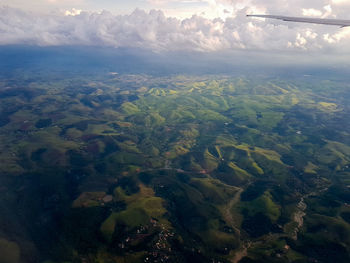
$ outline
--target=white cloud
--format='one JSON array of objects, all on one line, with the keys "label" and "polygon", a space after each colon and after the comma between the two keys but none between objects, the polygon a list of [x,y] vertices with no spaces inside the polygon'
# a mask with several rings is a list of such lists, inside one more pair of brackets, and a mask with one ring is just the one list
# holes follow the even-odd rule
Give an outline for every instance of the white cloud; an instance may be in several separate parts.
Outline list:
[{"label": "white cloud", "polygon": [[[330,52],[349,53],[350,39],[350,29],[342,29],[335,27],[288,23],[269,20],[254,20],[246,17],[249,8],[237,9],[231,17],[211,19],[199,16],[193,16],[187,19],[170,18],[165,16],[163,12],[154,10],[147,12],[137,9],[129,15],[114,15],[108,11],[98,12],[82,12],[81,10],[73,9],[63,13],[58,12],[47,15],[37,15],[14,8],[2,7],[0,11],[0,45],[17,44],[27,44],[44,46],[61,45],[81,45],[123,47],[132,47],[150,49],[154,51],[201,51],[250,50],[275,51],[305,50],[322,53],[326,50]],[[329,12],[322,5],[318,10],[322,10],[323,14]],[[259,6],[252,6],[253,9],[259,9]],[[241,4],[245,1],[234,1]]]},{"label": "white cloud", "polygon": [[322,11],[316,9],[310,8],[308,9],[302,9],[303,15],[306,16],[312,16],[321,17],[323,13],[322,12]]},{"label": "white cloud", "polygon": [[[72,8],[71,10],[67,10],[63,13],[67,16],[73,16],[80,15],[82,11],[83,10],[79,9]],[[50,0],[52,1],[54,0]]]},{"label": "white cloud", "polygon": [[350,5],[350,4],[349,0],[332,0],[331,3],[337,5]]}]

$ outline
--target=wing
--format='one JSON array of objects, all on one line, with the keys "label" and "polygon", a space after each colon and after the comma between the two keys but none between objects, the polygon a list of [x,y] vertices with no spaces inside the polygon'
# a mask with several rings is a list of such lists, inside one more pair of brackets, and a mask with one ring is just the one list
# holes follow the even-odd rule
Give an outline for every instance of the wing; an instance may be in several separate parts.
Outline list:
[{"label": "wing", "polygon": [[350,26],[350,20],[329,19],[314,18],[294,17],[285,16],[267,15],[247,15],[247,17],[253,17],[268,18],[281,20],[285,21],[294,22],[311,23],[316,24],[333,25],[342,27],[346,27]]}]

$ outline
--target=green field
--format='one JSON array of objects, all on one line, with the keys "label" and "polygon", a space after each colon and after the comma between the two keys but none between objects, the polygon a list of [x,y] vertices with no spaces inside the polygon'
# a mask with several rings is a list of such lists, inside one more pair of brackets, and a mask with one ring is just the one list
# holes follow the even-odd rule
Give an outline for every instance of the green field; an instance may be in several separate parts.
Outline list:
[{"label": "green field", "polygon": [[92,76],[47,79],[25,76],[14,79],[2,78],[0,92],[0,192],[3,197],[0,201],[0,263],[43,262],[61,263],[76,262],[239,262],[350,262],[350,86],[346,81],[310,79],[273,79],[265,77],[197,76],[177,76],[119,75],[97,74]]}]

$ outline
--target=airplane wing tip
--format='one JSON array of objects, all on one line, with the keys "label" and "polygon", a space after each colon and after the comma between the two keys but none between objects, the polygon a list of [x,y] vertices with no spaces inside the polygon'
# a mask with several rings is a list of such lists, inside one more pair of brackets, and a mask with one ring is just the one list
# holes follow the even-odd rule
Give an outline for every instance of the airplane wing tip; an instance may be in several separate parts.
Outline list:
[{"label": "airplane wing tip", "polygon": [[258,17],[265,18],[268,17],[266,18],[270,17],[270,15],[266,15],[256,14],[248,14],[245,16],[250,17]]},{"label": "airplane wing tip", "polygon": [[329,19],[318,18],[302,17],[292,17],[288,16],[272,15],[270,15],[250,14],[246,16],[249,17],[254,17],[267,18],[276,19],[288,22],[299,22],[306,23],[319,24],[328,25],[339,26],[342,28],[346,27],[350,27],[350,20]]}]

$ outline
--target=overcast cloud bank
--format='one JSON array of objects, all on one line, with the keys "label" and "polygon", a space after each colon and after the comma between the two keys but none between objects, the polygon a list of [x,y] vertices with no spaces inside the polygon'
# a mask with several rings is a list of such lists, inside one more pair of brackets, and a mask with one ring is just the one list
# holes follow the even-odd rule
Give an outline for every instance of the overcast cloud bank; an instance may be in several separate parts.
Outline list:
[{"label": "overcast cloud bank", "polygon": [[[332,53],[347,54],[350,50],[350,28],[343,28],[302,24],[289,24],[282,22],[268,21],[247,18],[246,14],[251,11],[246,8],[236,9],[231,17],[211,19],[195,15],[187,19],[169,18],[161,11],[152,10],[148,12],[138,9],[128,15],[114,15],[108,11],[98,12],[82,12],[78,10],[73,10],[43,15],[35,14],[11,7],[0,7],[0,45],[20,44],[46,46],[77,45],[138,48],[149,49],[156,52],[167,51],[201,51],[206,52],[232,50],[306,51],[311,51],[317,53]],[[305,9],[303,12],[316,15],[317,10]],[[323,8],[321,15],[327,15],[327,8]],[[236,4],[241,1],[230,1]],[[276,1],[269,1],[270,5]],[[231,2],[224,0],[220,2]]]}]

